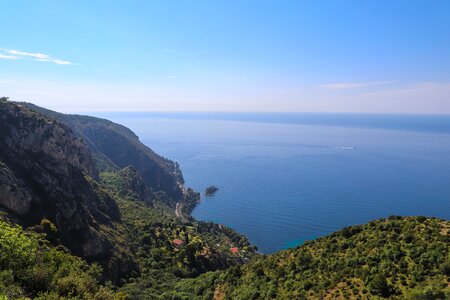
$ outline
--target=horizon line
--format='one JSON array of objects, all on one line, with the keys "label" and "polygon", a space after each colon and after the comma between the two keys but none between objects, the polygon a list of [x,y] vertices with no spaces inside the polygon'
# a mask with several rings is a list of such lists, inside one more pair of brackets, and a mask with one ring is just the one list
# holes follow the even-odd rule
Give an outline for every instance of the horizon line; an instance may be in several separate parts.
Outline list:
[{"label": "horizon line", "polygon": [[384,112],[331,112],[309,111],[172,111],[166,110],[150,111],[123,110],[94,110],[72,111],[67,110],[67,111],[61,113],[68,114],[77,114],[98,113],[102,114],[117,113],[143,114],[150,113],[165,114],[169,113],[182,114],[292,114],[312,114],[335,115],[380,115],[403,116],[429,116],[444,117],[442,116],[450,117],[450,113],[412,113],[404,112],[406,113]]}]

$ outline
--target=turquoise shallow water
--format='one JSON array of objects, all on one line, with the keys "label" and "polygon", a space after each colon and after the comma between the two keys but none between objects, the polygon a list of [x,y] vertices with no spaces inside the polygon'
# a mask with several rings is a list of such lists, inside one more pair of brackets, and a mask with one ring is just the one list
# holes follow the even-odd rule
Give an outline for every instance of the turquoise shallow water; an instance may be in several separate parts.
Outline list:
[{"label": "turquoise shallow water", "polygon": [[144,142],[158,153],[181,163],[187,185],[200,191],[213,184],[221,188],[215,196],[203,200],[193,213],[196,218],[225,224],[248,236],[253,243],[264,253],[270,253],[281,249],[298,245],[307,240],[330,233],[343,227],[391,215],[425,215],[450,219],[450,117],[337,115],[296,114],[180,114],[160,113],[142,114],[118,113],[101,115],[131,128]]}]

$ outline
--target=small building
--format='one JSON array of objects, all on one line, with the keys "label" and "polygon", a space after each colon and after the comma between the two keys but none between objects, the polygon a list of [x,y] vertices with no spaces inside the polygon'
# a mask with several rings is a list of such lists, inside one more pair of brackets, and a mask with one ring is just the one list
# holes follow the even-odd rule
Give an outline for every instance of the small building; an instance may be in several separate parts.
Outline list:
[{"label": "small building", "polygon": [[230,250],[233,254],[238,254],[239,252],[238,248],[236,247],[231,247]]},{"label": "small building", "polygon": [[178,248],[179,247],[181,247],[184,243],[182,240],[178,239],[174,239],[172,242],[173,245]]}]

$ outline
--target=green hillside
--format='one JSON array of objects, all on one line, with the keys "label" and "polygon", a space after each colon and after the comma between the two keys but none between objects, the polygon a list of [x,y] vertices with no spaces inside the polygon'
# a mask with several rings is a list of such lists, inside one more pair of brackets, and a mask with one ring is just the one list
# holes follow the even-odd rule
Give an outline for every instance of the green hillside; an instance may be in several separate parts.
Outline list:
[{"label": "green hillside", "polygon": [[[24,230],[19,226],[14,225],[2,220],[0,224],[0,299],[27,299],[31,298],[38,299],[96,299],[101,300],[126,299],[124,293],[116,293],[109,287],[102,286],[98,282],[101,277],[101,268],[96,264],[89,265],[80,258],[73,256],[63,249],[58,249],[50,245],[44,234],[39,234]],[[49,234],[56,229],[53,224],[46,220],[41,223]]]},{"label": "green hillside", "polygon": [[[154,195],[151,207],[125,187],[127,182],[132,181],[128,176],[133,173],[120,171],[103,173],[101,177],[117,201],[125,225],[132,241],[132,249],[137,259],[141,272],[140,276],[130,280],[121,288],[131,299],[166,299],[173,289],[175,284],[185,278],[192,278],[209,271],[223,270],[231,266],[243,264],[254,256],[256,249],[248,242],[247,238],[224,226],[208,222],[201,222],[193,220],[186,222],[175,216],[172,209]],[[233,253],[229,250],[233,247],[239,248],[239,253]],[[175,244],[174,241],[181,241],[180,245]]]},{"label": "green hillside", "polygon": [[374,299],[381,298],[404,299],[447,299],[450,295],[449,283],[450,267],[449,249],[450,241],[450,222],[434,218],[416,217],[391,217],[371,222],[365,225],[349,227],[325,237],[310,241],[299,247],[270,255],[262,256],[241,267],[233,267],[222,273],[206,274],[195,280],[179,283],[177,293],[189,299],[210,299],[213,294],[215,299]]}]

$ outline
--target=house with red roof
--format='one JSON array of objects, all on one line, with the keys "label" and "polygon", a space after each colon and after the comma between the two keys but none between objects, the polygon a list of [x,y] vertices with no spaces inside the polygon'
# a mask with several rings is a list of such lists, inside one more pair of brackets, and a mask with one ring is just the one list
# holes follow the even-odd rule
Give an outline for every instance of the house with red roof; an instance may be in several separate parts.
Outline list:
[{"label": "house with red roof", "polygon": [[239,252],[238,248],[236,247],[231,247],[230,250],[233,254],[238,254]]},{"label": "house with red roof", "polygon": [[179,247],[181,247],[184,243],[182,240],[178,239],[174,239],[172,242],[173,245],[178,248]]}]

